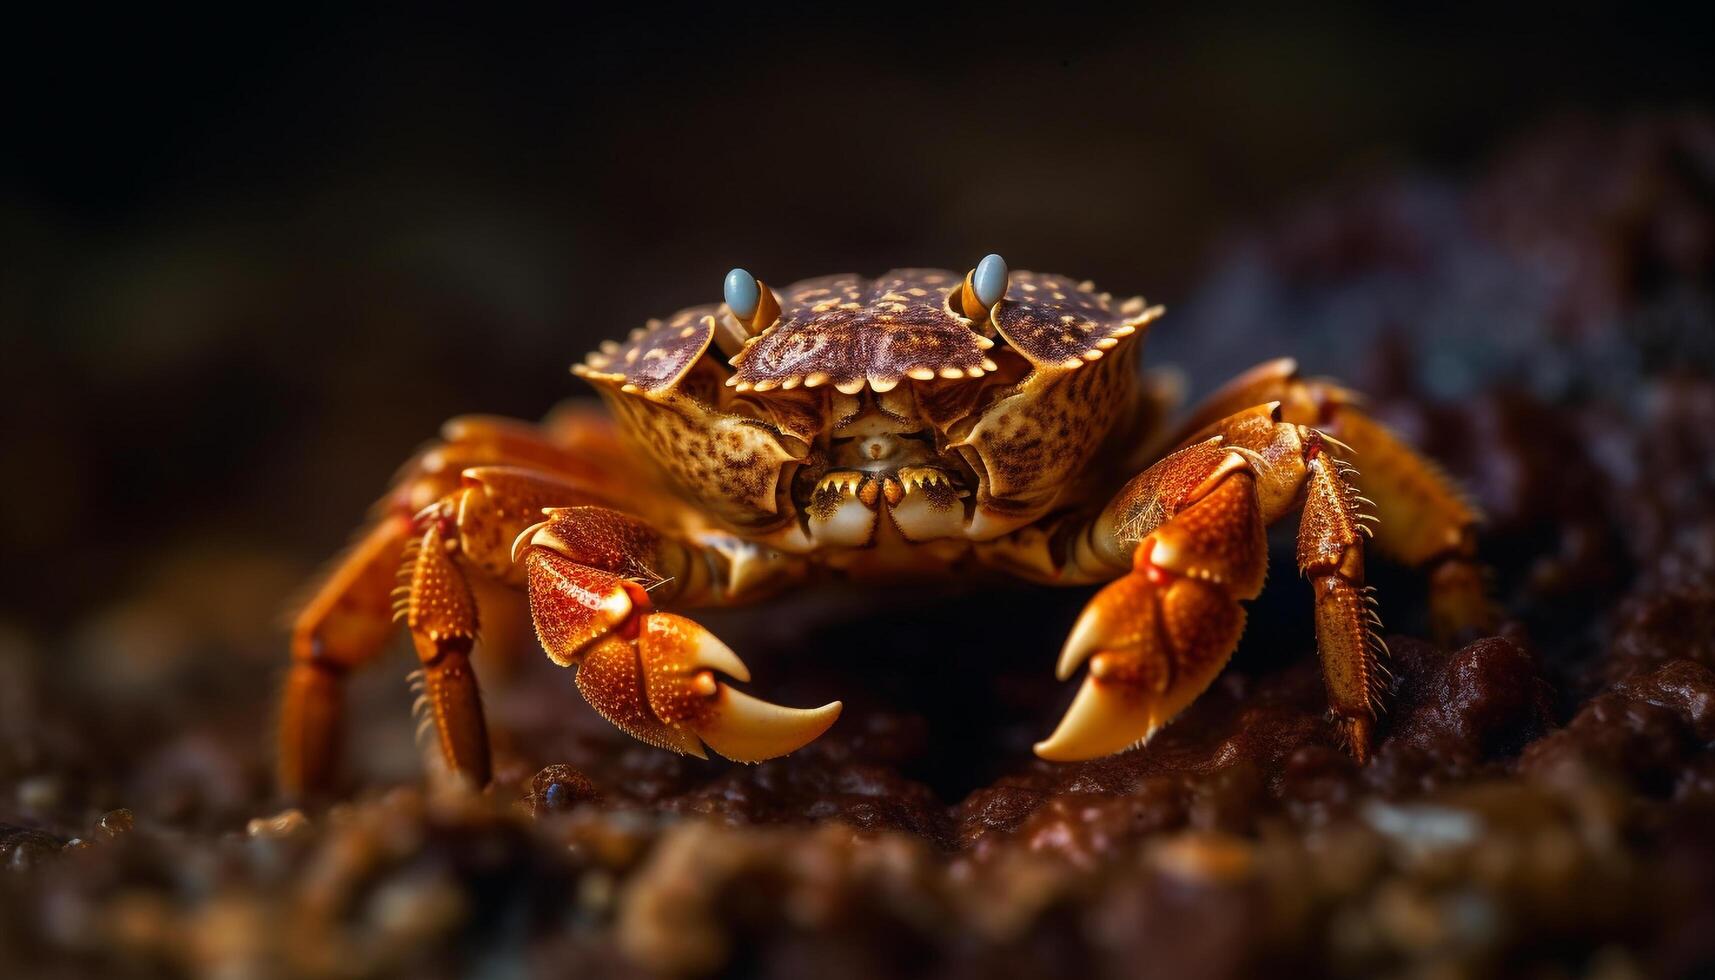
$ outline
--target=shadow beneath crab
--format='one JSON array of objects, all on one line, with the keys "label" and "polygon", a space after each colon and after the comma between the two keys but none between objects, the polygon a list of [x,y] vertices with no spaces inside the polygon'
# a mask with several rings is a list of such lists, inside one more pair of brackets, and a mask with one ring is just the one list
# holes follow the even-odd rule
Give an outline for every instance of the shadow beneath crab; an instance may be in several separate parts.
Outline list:
[{"label": "shadow beneath crab", "polygon": [[[742,655],[762,681],[749,687],[782,704],[846,703],[841,719],[825,736],[789,758],[750,767],[713,757],[708,761],[677,757],[640,745],[611,728],[584,705],[566,672],[544,661],[523,665],[517,682],[490,689],[504,773],[524,771],[530,764],[562,761],[581,766],[621,798],[649,801],[664,795],[664,786],[634,779],[636,765],[655,773],[677,792],[696,784],[715,785],[748,771],[770,778],[786,769],[881,766],[914,783],[926,803],[946,806],[1032,757],[1029,746],[1050,727],[1068,692],[1052,676],[1052,662],[1089,589],[1053,590],[1009,584],[962,588],[945,584],[870,588],[841,583],[808,588],[751,608],[700,612],[698,617]],[[529,762],[508,770],[508,751],[520,752]]]},{"label": "shadow beneath crab", "polygon": [[[589,774],[611,800],[657,805],[688,793],[700,803],[670,802],[674,807],[721,809],[730,804],[749,821],[750,786],[767,788],[769,819],[791,821],[826,816],[828,792],[871,797],[876,807],[898,807],[903,799],[920,811],[906,821],[945,839],[960,803],[997,784],[1120,786],[1145,771],[1216,767],[1222,744],[1254,738],[1248,702],[1261,690],[1290,717],[1294,740],[1339,751],[1338,732],[1328,723],[1306,590],[1288,581],[1250,603],[1248,631],[1231,664],[1208,694],[1156,736],[1146,751],[1074,766],[1042,762],[1030,750],[1064,711],[1072,688],[1053,679],[1052,662],[1092,588],[1053,589],[1008,583],[890,587],[832,584],[802,590],[756,607],[699,614],[767,679],[767,696],[786,704],[814,704],[837,698],[847,705],[839,722],[825,736],[788,758],[755,766],[674,756],[636,743],[605,724],[579,698],[568,673],[533,655],[513,679],[487,687],[497,733],[502,791],[551,763],[568,763]],[[1414,578],[1406,569],[1381,574],[1383,584]]]}]

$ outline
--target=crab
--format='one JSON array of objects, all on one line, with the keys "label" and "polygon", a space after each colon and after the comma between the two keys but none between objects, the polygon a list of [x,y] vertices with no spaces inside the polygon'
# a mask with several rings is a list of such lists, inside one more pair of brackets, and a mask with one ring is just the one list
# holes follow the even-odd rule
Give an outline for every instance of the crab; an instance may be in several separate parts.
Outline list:
[{"label": "crab", "polygon": [[491,779],[490,747],[471,656],[497,585],[525,591],[539,643],[600,715],[631,736],[672,752],[753,762],[792,753],[834,725],[842,704],[788,709],[742,692],[751,675],[741,658],[683,610],[757,602],[821,575],[863,579],[992,570],[1053,586],[1101,585],[1071,628],[1054,672],[1061,681],[1085,674],[1061,722],[1034,750],[1044,760],[1080,761],[1140,746],[1209,686],[1239,643],[1246,602],[1262,591],[1268,562],[1265,528],[1299,511],[1296,564],[1310,584],[1332,734],[1365,760],[1386,676],[1374,599],[1364,577],[1365,543],[1429,576],[1431,620],[1440,634],[1488,628],[1494,616],[1476,554],[1477,511],[1441,471],[1366,413],[1351,390],[1300,375],[1292,359],[1269,360],[1223,386],[1173,425],[1167,396],[1137,365],[1142,338],[1164,309],[1063,276],[1011,270],[992,254],[964,274],[923,268],[807,279],[777,291],[742,269],[726,276],[721,303],[691,307],[604,344],[572,371],[594,385],[608,411],[568,407],[535,424],[485,417],[459,417],[407,464],[373,520],[296,616],[280,720],[278,763],[282,790],[297,797],[326,789],[336,762],[343,677],[374,660],[401,620],[421,661],[420,700],[448,770],[479,787]]}]

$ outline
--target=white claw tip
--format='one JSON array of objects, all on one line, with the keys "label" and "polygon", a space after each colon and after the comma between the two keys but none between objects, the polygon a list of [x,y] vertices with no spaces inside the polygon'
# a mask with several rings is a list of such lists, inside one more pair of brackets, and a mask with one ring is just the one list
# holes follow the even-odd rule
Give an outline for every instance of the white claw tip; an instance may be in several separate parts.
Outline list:
[{"label": "white claw tip", "polygon": [[511,550],[511,558],[514,563],[519,561],[524,551],[534,543],[533,539],[536,533],[546,527],[550,521],[544,520],[528,526],[515,538]]},{"label": "white claw tip", "polygon": [[708,747],[732,761],[755,763],[789,754],[823,734],[839,717],[844,705],[837,701],[812,709],[788,708],[760,700],[723,685],[713,719],[695,726],[696,733]]},{"label": "white claw tip", "polygon": [[1042,759],[1060,762],[1081,761],[1116,753],[1146,740],[1158,726],[1152,708],[1140,698],[1117,685],[1100,683],[1087,677],[1065,716],[1049,738],[1034,745],[1034,753]]}]

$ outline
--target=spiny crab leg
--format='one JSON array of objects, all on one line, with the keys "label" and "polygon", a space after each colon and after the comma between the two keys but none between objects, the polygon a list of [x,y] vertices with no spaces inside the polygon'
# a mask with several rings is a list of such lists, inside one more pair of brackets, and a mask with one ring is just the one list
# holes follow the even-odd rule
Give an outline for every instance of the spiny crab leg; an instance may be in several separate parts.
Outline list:
[{"label": "spiny crab leg", "polygon": [[1375,620],[1364,585],[1362,512],[1349,469],[1326,452],[1327,439],[1314,429],[1280,421],[1278,404],[1233,414],[1216,426],[1216,435],[1178,451],[1131,480],[1089,529],[1097,561],[1108,562],[1129,551],[1130,570],[1096,594],[1071,632],[1056,671],[1064,681],[1087,661],[1088,676],[1058,728],[1035,752],[1050,760],[1071,761],[1108,754],[1145,741],[1207,688],[1235,649],[1245,622],[1240,602],[1260,594],[1268,566],[1265,526],[1301,505],[1297,563],[1315,591],[1317,636],[1330,708],[1342,737],[1360,762],[1367,757],[1383,669],[1376,659]]},{"label": "spiny crab leg", "polygon": [[1471,635],[1489,635],[1498,627],[1499,611],[1489,598],[1485,571],[1477,558],[1477,529],[1482,519],[1478,509],[1443,471],[1365,411],[1358,395],[1329,381],[1301,377],[1295,360],[1284,358],[1260,364],[1227,383],[1191,414],[1175,443],[1193,442],[1222,427],[1226,419],[1253,406],[1276,401],[1281,421],[1314,426],[1340,459],[1360,466],[1370,509],[1377,520],[1373,544],[1379,553],[1429,573],[1431,624],[1437,638],[1446,644]]},{"label": "spiny crab leg", "polygon": [[[471,665],[479,618],[477,585],[523,584],[506,554],[506,544],[548,504],[605,499],[619,486],[633,504],[652,500],[624,466],[607,454],[602,468],[581,462],[608,438],[608,422],[567,418],[553,439],[533,426],[501,419],[465,417],[447,423],[443,441],[423,450],[404,467],[372,527],[331,569],[295,618],[291,661],[279,708],[278,777],[282,793],[293,799],[314,799],[332,788],[343,712],[344,678],[377,662],[398,620],[407,624],[423,666],[416,676],[423,697],[419,705],[434,726],[447,768],[474,785],[486,783],[490,769],[477,680]],[[583,446],[575,457],[567,447]]]},{"label": "spiny crab leg", "polygon": [[838,718],[842,705],[837,701],[812,709],[789,708],[756,699],[731,687],[722,677],[747,683],[750,672],[736,654],[705,628],[689,618],[656,610],[646,585],[668,582],[656,569],[675,566],[686,579],[674,583],[673,595],[681,597],[718,586],[706,578],[710,565],[697,544],[667,538],[636,519],[602,507],[551,509],[549,519],[524,531],[514,549],[525,564],[533,616],[540,640],[551,659],[563,666],[577,666],[576,686],[595,710],[621,730],[645,742],[684,754],[705,757],[704,745],[735,761],[756,762],[790,753],[820,736]]}]

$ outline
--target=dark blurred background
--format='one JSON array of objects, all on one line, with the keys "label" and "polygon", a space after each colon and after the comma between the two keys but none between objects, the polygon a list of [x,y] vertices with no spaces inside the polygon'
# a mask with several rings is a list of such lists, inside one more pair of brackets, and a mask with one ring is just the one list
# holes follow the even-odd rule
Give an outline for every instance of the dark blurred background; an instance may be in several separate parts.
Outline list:
[{"label": "dark blurred background", "polygon": [[[1183,310],[1237,228],[1290,211],[1314,191],[1402,172],[1459,178],[1523,129],[1557,119],[1686,107],[1708,94],[1710,12],[1564,3],[1523,9],[1227,6],[1096,15],[1056,4],[971,9],[714,5],[692,9],[621,5],[463,12],[420,9],[13,12],[0,70],[6,115],[0,182],[0,452],[9,472],[0,491],[0,624],[10,636],[59,636],[94,609],[123,609],[128,596],[162,595],[254,644],[264,583],[290,584],[341,543],[399,462],[447,416],[476,411],[535,417],[580,387],[565,368],[597,341],[687,304],[715,300],[723,272],[741,264],[778,283],[828,271],[968,263],[997,250],[1018,267],[1064,271]],[[1200,351],[1196,318],[1169,314],[1150,344],[1161,358],[1186,358],[1199,388],[1215,366],[1296,350],[1291,336],[1270,350]],[[1312,370],[1342,367],[1324,346],[1305,356]]]}]

